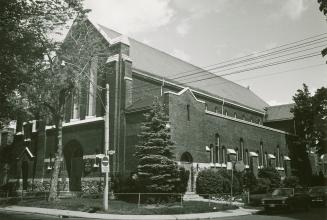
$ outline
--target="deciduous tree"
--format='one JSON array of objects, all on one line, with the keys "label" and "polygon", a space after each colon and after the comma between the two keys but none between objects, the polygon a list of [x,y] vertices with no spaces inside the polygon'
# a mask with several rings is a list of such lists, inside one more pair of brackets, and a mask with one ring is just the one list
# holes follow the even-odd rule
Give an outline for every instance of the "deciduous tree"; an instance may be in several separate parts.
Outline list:
[{"label": "deciduous tree", "polygon": [[303,84],[303,90],[299,89],[293,98],[295,105],[291,112],[293,112],[296,126],[297,141],[300,146],[306,146],[307,150],[314,150],[321,154],[327,152],[326,150],[327,136],[326,132],[327,128],[327,88],[323,87],[317,90],[314,95],[311,95],[308,89],[307,85]]}]

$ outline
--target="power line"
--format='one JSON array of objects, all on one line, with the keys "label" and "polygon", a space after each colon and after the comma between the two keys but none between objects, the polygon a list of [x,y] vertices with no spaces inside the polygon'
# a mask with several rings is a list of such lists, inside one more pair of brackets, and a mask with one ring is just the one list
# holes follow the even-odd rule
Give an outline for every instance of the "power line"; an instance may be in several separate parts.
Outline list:
[{"label": "power line", "polygon": [[[248,57],[260,54],[266,52],[270,51],[287,46],[298,43],[305,41],[309,39],[311,39],[325,35],[327,35],[327,33],[323,33],[321,34],[316,35],[306,38],[305,38],[301,40],[285,44],[278,46],[265,50],[260,51],[255,53],[251,53],[243,56],[230,59],[226,60],[223,61],[215,64],[211,64],[207,66],[202,67],[202,69],[205,69],[207,67],[209,67],[221,64],[226,63],[233,61],[242,59]],[[200,67],[199,67],[192,70],[181,72],[174,75],[177,75],[194,71],[198,71]],[[317,39],[317,40],[326,39],[324,38],[319,38],[321,39]],[[311,42],[307,42],[305,43],[309,43]]]},{"label": "power line", "polygon": [[[196,72],[181,76],[173,78],[172,79],[184,78],[183,77],[194,75],[205,72],[208,72],[213,70],[220,69],[231,66],[241,64],[245,62],[256,60],[260,59],[265,57],[287,52],[305,47],[314,45],[320,43],[326,42],[327,41],[326,37],[325,40],[320,42],[317,42],[309,44],[304,44],[292,46],[292,48],[286,48],[281,50],[275,51],[258,56],[250,58],[243,60],[239,60],[239,61],[223,65],[208,69],[205,70],[203,69]],[[181,74],[176,74],[179,75]]]},{"label": "power line", "polygon": [[282,64],[295,61],[309,58],[317,56],[320,56],[320,54],[311,54],[307,56],[302,56],[295,58],[286,60],[273,63],[263,65],[251,68],[250,68],[243,70],[235,71],[230,73],[219,75],[215,75],[211,77],[201,79],[197,80],[195,80],[183,83],[183,84],[197,82],[206,80],[220,77],[222,76],[233,75],[245,72],[252,70],[260,69],[268,67]]},{"label": "power line", "polygon": [[[254,62],[250,63],[252,62],[242,65],[236,66],[226,69],[224,69],[218,72],[222,72],[238,68],[255,64],[266,61],[268,61],[276,59],[287,56],[302,52],[303,52],[314,49],[321,48],[321,46],[316,46],[318,47],[315,47],[303,50],[290,53],[282,55],[283,56],[278,56],[266,59],[261,60]],[[211,75],[215,72],[205,72],[205,75],[201,74],[202,76],[207,75]],[[189,74],[188,76],[196,75],[194,76],[197,77],[198,77],[198,74]],[[176,78],[171,78],[174,79],[181,78],[183,77],[178,77]],[[187,79],[193,78],[195,77],[187,77],[189,78]]]},{"label": "power line", "polygon": [[[309,58],[320,55],[315,52],[313,53],[307,54],[295,57],[293,57],[286,59],[280,60],[276,62],[267,63],[267,64],[260,65],[245,69],[243,69],[228,73],[220,75],[217,75],[213,73],[210,74],[210,77],[194,80],[186,82],[177,82],[183,85],[187,86],[188,83],[192,83],[194,82],[206,80],[208,79],[219,78],[222,76],[233,75],[252,70],[254,70],[268,67],[296,61]],[[134,87],[133,89],[134,91],[139,88],[143,88],[144,90],[144,86],[140,86],[138,87]],[[218,71],[217,73],[224,72],[222,71]]]},{"label": "power line", "polygon": [[[244,63],[255,60],[258,60],[264,57],[267,57],[281,53],[283,53],[294,50],[298,50],[298,49],[325,42],[327,38],[321,38],[299,44],[295,45],[294,44],[298,43],[327,34],[326,32],[322,34],[317,35],[301,40],[279,46],[253,54],[249,54],[239,58],[236,58],[211,65],[209,66],[214,66],[222,63],[226,63],[230,62],[234,60],[239,60],[239,61],[216,67],[210,70],[214,70],[228,66],[234,66],[234,67],[216,72],[217,73],[229,70],[246,66],[283,57],[313,49],[318,48],[315,47],[282,55],[283,56],[274,57],[255,62],[246,64],[245,65],[235,66],[239,64]],[[208,72],[208,70],[202,70],[197,73],[192,73],[193,76],[202,72],[206,72],[205,76],[211,74],[211,77],[195,80],[183,83],[179,83],[182,85],[188,83],[192,83],[210,79],[223,76],[237,74],[248,71],[264,68],[272,66],[304,59],[310,58],[316,56],[318,55],[311,54],[305,54],[297,57],[293,57],[275,62],[257,66],[247,69],[243,69],[229,73],[221,75],[216,75],[212,76],[213,72]],[[268,51],[272,51],[273,52],[268,53],[258,56],[254,57],[243,60],[241,58],[249,57],[255,55]],[[135,92],[139,88],[144,88],[148,87],[140,86],[131,89]],[[294,45],[280,50],[274,51],[275,49],[285,47],[290,45]],[[179,78],[183,78],[189,76],[184,74],[184,76],[173,78],[171,80]],[[178,75],[189,72],[191,71],[182,72],[173,75]],[[95,86],[98,90],[103,88],[99,86]],[[147,91],[161,88],[155,88]],[[152,87],[156,85],[148,85]],[[199,68],[195,69],[199,71]]]}]

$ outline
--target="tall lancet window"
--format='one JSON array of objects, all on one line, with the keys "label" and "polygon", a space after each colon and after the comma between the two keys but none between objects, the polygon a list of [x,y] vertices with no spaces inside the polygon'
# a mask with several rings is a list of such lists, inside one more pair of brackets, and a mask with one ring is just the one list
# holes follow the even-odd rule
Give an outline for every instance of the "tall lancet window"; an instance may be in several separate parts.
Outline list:
[{"label": "tall lancet window", "polygon": [[73,92],[72,99],[72,119],[79,119],[80,117],[80,111],[79,94],[79,89],[78,87],[74,93]]},{"label": "tall lancet window", "polygon": [[216,134],[215,137],[216,138],[215,145],[215,163],[220,163],[220,139],[219,134]]},{"label": "tall lancet window", "polygon": [[97,88],[97,59],[94,58],[91,63],[89,78],[89,86],[88,101],[87,116],[93,116],[95,115],[96,107]]}]

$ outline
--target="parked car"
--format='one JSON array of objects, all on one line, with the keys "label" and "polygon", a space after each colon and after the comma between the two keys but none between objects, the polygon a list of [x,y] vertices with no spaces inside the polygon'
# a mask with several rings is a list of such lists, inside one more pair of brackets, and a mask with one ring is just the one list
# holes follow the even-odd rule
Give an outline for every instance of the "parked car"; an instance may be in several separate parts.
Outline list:
[{"label": "parked car", "polygon": [[311,201],[306,189],[302,188],[276,188],[271,194],[271,195],[262,199],[262,204],[267,211],[272,210],[287,210],[292,211],[296,209],[302,209],[309,210],[310,208]]},{"label": "parked car", "polygon": [[327,186],[314,186],[316,187],[311,187],[309,190],[309,195],[311,199],[311,204],[315,205],[319,205],[326,206],[327,204]]}]

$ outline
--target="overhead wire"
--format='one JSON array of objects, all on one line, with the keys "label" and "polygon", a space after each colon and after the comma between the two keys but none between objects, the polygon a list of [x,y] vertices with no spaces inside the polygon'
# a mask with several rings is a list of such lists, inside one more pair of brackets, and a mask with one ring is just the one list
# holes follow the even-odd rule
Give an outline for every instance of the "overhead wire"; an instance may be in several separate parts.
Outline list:
[{"label": "overhead wire", "polygon": [[[237,74],[253,70],[260,69],[272,66],[300,60],[309,58],[320,55],[315,53],[300,55],[302,56],[293,57],[275,62],[265,64],[252,67],[253,68],[243,69],[228,73],[220,75],[215,74],[230,70],[263,62],[288,56],[294,54],[299,53],[318,48],[319,46],[308,48],[303,50],[290,53],[275,57],[269,57],[274,55],[296,50],[325,42],[327,38],[321,38],[295,45],[293,44],[299,43],[304,41],[322,36],[327,34],[326,32],[321,34],[310,37],[297,41],[282,45],[266,50],[261,51],[256,53],[252,53],[238,58],[235,58],[221,62],[207,66],[205,67],[215,66],[219,64],[227,63],[227,64],[223,65],[213,68],[205,70],[206,69],[197,68],[191,71],[186,71],[178,73],[172,74],[176,76],[182,74],[188,73],[194,71],[199,71],[191,74],[170,78],[170,80],[185,78],[185,77],[197,75],[204,72],[206,74],[201,76],[209,75],[210,73],[210,77],[190,81],[181,83],[182,82],[177,83],[184,85],[187,83],[192,83],[215,78],[218,77]],[[140,88],[147,90],[145,91],[157,90],[161,89],[156,87],[149,90],[146,89],[147,86],[139,86],[139,87],[130,88],[135,92]],[[97,85],[95,85],[91,82],[96,88],[96,89],[100,91],[106,88]],[[208,72],[211,70],[216,70],[218,69],[223,69],[217,72]],[[104,107],[103,101],[99,95],[99,99]],[[268,51],[272,51],[261,55],[257,55]],[[254,56],[255,54],[255,57],[244,59],[243,58]],[[259,60],[265,57],[269,59]],[[233,66],[228,69],[224,69],[225,68],[231,66]],[[286,48],[282,47],[290,46],[289,45],[294,45]],[[276,51],[273,51],[280,48],[284,48]],[[248,63],[251,61],[255,61],[257,62]],[[152,87],[156,85],[148,85]],[[239,65],[243,63],[247,64]],[[201,71],[197,70],[201,69]],[[233,62],[232,61],[237,61]]]}]

